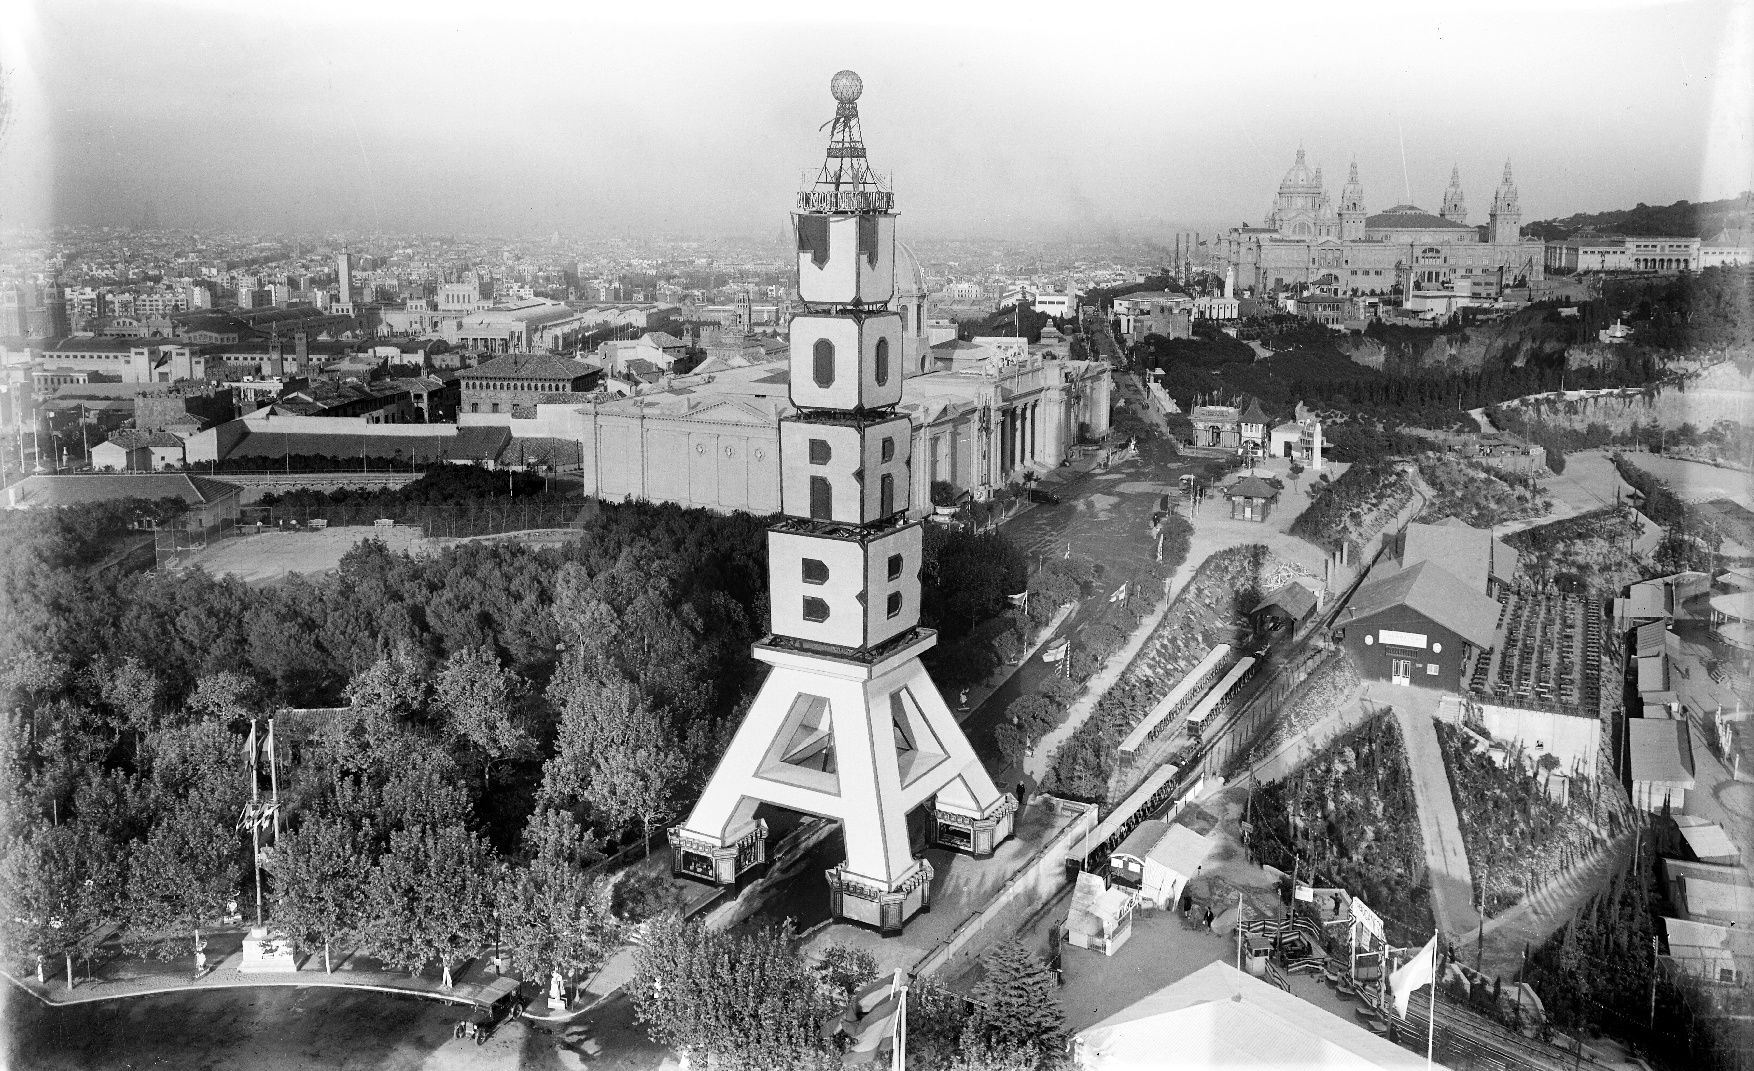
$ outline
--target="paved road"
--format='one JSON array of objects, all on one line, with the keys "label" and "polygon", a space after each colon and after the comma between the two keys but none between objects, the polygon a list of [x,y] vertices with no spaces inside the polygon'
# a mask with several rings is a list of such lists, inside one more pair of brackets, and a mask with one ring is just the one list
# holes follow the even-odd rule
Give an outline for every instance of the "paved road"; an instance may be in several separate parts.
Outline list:
[{"label": "paved road", "polygon": [[1419,814],[1420,825],[1425,847],[1434,916],[1442,933],[1457,944],[1474,937],[1481,918],[1475,908],[1470,870],[1453,797],[1431,713],[1410,700],[1419,694],[1412,689],[1397,689],[1376,699],[1391,703],[1405,743]]}]

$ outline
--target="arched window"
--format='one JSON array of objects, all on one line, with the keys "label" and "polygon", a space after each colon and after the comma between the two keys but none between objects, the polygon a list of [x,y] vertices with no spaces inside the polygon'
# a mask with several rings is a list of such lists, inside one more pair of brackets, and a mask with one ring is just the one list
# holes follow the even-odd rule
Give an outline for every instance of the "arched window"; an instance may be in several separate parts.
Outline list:
[{"label": "arched window", "polygon": [[886,386],[889,376],[889,344],[887,338],[879,338],[876,343],[875,350],[875,381],[878,386]]},{"label": "arched window", "polygon": [[819,339],[813,345],[813,380],[818,388],[827,388],[833,384],[835,376],[835,351],[833,343],[825,339]]}]

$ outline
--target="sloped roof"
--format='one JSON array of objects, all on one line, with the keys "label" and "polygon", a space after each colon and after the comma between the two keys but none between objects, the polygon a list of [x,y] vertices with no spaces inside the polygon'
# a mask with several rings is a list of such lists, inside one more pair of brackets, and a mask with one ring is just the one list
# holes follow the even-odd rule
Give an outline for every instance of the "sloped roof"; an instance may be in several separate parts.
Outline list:
[{"label": "sloped roof", "polygon": [[1273,500],[1280,493],[1260,477],[1248,476],[1235,482],[1226,492],[1226,498],[1245,498],[1265,500]]},{"label": "sloped roof", "polygon": [[513,379],[517,380],[565,378],[569,379],[588,374],[596,369],[572,359],[552,354],[506,354],[475,366],[464,373],[467,377]]},{"label": "sloped roof", "polygon": [[1317,605],[1317,596],[1301,583],[1293,581],[1283,585],[1262,599],[1250,612],[1253,613],[1271,606],[1276,606],[1299,621]]},{"label": "sloped roof", "polygon": [[1690,788],[1694,783],[1694,769],[1688,723],[1682,720],[1642,718],[1626,719],[1630,777],[1634,781],[1680,784]]},{"label": "sloped roof", "polygon": [[1494,647],[1499,609],[1498,602],[1471,588],[1451,573],[1429,561],[1424,561],[1380,578],[1372,578],[1358,588],[1349,604],[1353,619],[1363,619],[1393,607],[1403,605],[1458,634],[1478,648]]},{"label": "sloped roof", "polygon": [[1240,419],[1242,423],[1266,425],[1270,420],[1258,399],[1251,397],[1247,406]]},{"label": "sloped roof", "polygon": [[1173,1052],[1175,1065],[1190,1068],[1219,1067],[1392,1069],[1410,1071],[1426,1067],[1425,1059],[1334,1013],[1277,988],[1223,962],[1214,962],[1076,1034],[1084,1071],[1114,1071],[1166,1067],[1166,1055]]},{"label": "sloped roof", "polygon": [[444,456],[451,460],[496,460],[511,441],[512,436],[509,428],[502,426],[465,425],[457,428],[455,436],[444,444]]},{"label": "sloped roof", "polygon": [[1457,518],[1450,518],[1438,524],[1410,523],[1406,528],[1401,557],[1402,565],[1412,565],[1424,561],[1436,561],[1473,590],[1483,594],[1487,591],[1489,577],[1514,577],[1518,566],[1518,554],[1485,529],[1474,528]]},{"label": "sloped roof", "polygon": [[553,437],[516,437],[498,454],[498,462],[503,465],[550,465],[558,469],[578,466],[582,460],[581,444],[573,440]]},{"label": "sloped roof", "polygon": [[242,492],[240,486],[207,477],[178,473],[118,473],[114,474],[34,475],[16,483],[9,491],[16,491],[16,505],[20,508],[39,508],[131,499],[157,500],[167,498],[177,498],[191,505],[205,505]]},{"label": "sloped roof", "polygon": [[109,435],[107,442],[126,450],[155,447],[173,447],[182,445],[182,439],[165,431],[144,431],[133,429],[119,429]]}]

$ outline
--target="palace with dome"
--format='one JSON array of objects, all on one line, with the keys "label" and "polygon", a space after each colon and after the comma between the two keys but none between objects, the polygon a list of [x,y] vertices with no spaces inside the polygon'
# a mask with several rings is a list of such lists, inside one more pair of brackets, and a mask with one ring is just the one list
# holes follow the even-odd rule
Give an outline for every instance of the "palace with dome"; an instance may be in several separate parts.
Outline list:
[{"label": "palace with dome", "polygon": [[1454,169],[1437,214],[1406,203],[1373,214],[1366,211],[1357,164],[1353,164],[1336,206],[1329,197],[1320,168],[1310,169],[1301,148],[1281,184],[1264,227],[1235,227],[1219,239],[1223,257],[1242,285],[1253,287],[1256,294],[1302,286],[1345,295],[1387,295],[1399,284],[1402,292],[1443,290],[1494,296],[1505,287],[1541,281],[1545,245],[1538,239],[1521,237],[1518,193],[1508,161],[1484,226],[1470,225],[1458,169]]}]

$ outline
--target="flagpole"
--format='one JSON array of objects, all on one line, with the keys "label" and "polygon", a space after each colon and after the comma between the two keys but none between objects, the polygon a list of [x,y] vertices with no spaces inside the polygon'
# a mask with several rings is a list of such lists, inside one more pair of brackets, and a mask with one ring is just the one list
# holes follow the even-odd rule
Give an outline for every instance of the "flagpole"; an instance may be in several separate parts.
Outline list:
[{"label": "flagpole", "polygon": [[1431,1070],[1433,1059],[1436,1007],[1439,979],[1436,969],[1437,955],[1436,943],[1438,934],[1434,932],[1432,955],[1432,975],[1428,1024],[1427,1071]]}]

